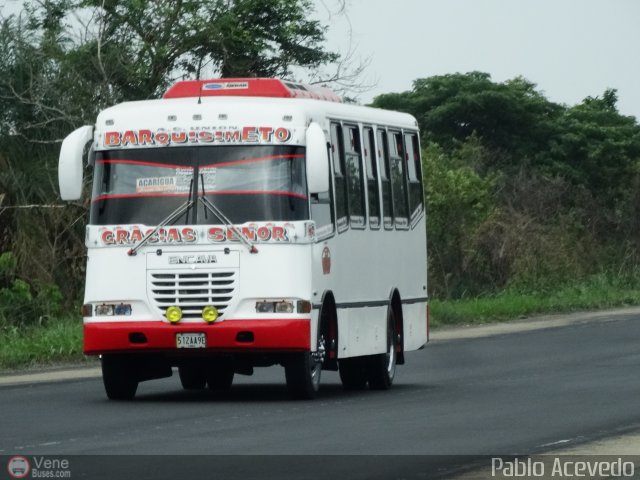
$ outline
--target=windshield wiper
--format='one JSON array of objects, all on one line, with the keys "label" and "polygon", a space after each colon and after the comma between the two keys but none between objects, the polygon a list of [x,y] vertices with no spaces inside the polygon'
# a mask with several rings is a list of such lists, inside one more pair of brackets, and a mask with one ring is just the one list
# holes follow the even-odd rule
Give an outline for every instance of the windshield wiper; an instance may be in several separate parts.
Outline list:
[{"label": "windshield wiper", "polygon": [[236,227],[224,214],[220,209],[213,204],[210,200],[205,197],[204,184],[204,179],[201,173],[202,191],[202,196],[198,195],[200,200],[206,209],[208,209],[233,232],[240,241],[248,248],[249,252],[253,254],[258,253],[258,250],[252,242],[245,236],[243,232]]},{"label": "windshield wiper", "polygon": [[135,256],[141,247],[148,242],[148,240],[162,228],[176,219],[186,211],[187,211],[193,206],[194,202],[192,198],[193,179],[191,181],[188,200],[184,203],[157,225],[154,229],[144,236],[140,242],[132,248],[128,250],[127,255],[131,256]]}]

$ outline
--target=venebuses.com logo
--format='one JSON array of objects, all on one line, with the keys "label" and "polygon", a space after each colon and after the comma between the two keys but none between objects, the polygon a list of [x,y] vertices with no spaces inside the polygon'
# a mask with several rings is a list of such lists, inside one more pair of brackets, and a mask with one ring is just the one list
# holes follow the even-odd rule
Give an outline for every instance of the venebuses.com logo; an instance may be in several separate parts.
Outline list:
[{"label": "venebuses.com logo", "polygon": [[28,459],[24,457],[20,456],[13,456],[8,462],[7,466],[7,470],[9,474],[12,478],[19,479],[26,478],[29,473],[31,468]]},{"label": "venebuses.com logo", "polygon": [[7,470],[10,477],[14,479],[35,478],[46,478],[67,479],[71,477],[70,463],[68,459],[53,458],[49,458],[42,456],[35,456],[30,459],[23,456],[12,456],[7,463]]}]

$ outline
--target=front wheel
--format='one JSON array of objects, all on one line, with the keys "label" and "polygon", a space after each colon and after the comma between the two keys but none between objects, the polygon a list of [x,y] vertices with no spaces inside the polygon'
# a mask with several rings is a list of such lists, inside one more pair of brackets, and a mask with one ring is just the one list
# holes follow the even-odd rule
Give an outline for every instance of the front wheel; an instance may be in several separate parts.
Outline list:
[{"label": "front wheel", "polygon": [[186,390],[203,390],[206,386],[207,380],[205,370],[201,367],[193,365],[183,365],[178,367],[180,381],[182,386]]},{"label": "front wheel", "polygon": [[319,389],[322,367],[326,355],[325,338],[324,333],[320,333],[318,337],[316,351],[314,352],[303,352],[298,354],[294,354],[285,364],[285,374],[287,387],[292,398],[297,399],[311,399],[315,398]]},{"label": "front wheel", "polygon": [[130,400],[134,398],[137,390],[138,385],[137,370],[134,361],[123,355],[103,355],[101,361],[103,381],[107,397],[112,400]]},{"label": "front wheel", "polygon": [[396,345],[396,339],[395,316],[394,311],[390,308],[387,321],[387,349],[386,353],[378,354],[367,357],[367,374],[370,388],[377,390],[387,390],[392,386],[395,375],[397,358]]},{"label": "front wheel", "polygon": [[232,385],[235,373],[234,366],[231,359],[224,358],[213,361],[207,368],[205,373],[206,379],[206,383],[211,391],[219,392],[229,390]]}]

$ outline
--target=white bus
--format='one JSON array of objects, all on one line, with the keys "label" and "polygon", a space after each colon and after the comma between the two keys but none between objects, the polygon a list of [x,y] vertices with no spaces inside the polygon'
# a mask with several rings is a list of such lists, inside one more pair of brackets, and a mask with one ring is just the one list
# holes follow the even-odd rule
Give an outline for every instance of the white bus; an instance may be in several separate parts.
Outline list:
[{"label": "white bus", "polygon": [[235,374],[252,374],[255,366],[283,365],[289,393],[296,398],[313,398],[318,390],[322,369],[338,370],[345,389],[389,389],[405,352],[422,348],[428,340],[426,233],[417,120],[407,114],[345,104],[330,90],[272,79],[251,78],[177,82],[161,99],[119,104],[100,113],[95,126],[83,126],[69,135],[62,144],[59,163],[59,181],[62,199],[77,200],[82,194],[85,151],[93,171],[89,224],[86,228],[87,264],[83,313],[85,354],[101,356],[104,385],[109,399],[133,399],[140,381],[170,376],[176,366],[184,389],[230,389]]}]

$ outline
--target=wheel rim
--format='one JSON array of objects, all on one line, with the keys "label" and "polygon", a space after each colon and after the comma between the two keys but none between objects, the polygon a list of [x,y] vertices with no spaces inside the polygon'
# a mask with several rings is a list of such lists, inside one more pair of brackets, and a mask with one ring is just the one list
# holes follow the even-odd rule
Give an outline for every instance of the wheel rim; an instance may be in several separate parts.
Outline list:
[{"label": "wheel rim", "polygon": [[311,364],[310,373],[311,381],[315,388],[319,385],[322,368],[323,363],[326,355],[326,342],[323,334],[318,339],[318,343],[316,351],[311,353]]},{"label": "wheel rim", "polygon": [[396,362],[396,356],[394,336],[393,328],[389,325],[388,332],[388,351],[386,355],[387,365],[387,373],[390,379],[394,377],[395,372]]}]

